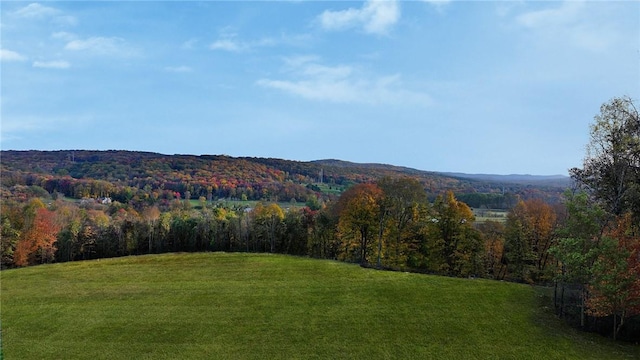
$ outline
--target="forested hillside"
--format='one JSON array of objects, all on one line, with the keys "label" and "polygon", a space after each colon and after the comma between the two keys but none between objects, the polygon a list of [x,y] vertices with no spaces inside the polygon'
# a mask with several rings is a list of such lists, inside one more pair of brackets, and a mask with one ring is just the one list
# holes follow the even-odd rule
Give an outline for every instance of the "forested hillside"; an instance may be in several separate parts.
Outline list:
[{"label": "forested hillside", "polygon": [[[70,150],[66,151],[1,151],[2,193],[3,198],[16,197],[24,199],[29,191],[37,191],[41,188],[52,194],[57,193],[75,199],[109,197],[123,203],[180,198],[198,199],[202,197],[208,200],[222,199],[288,201],[306,202],[313,198],[326,198],[353,184],[374,182],[386,176],[410,176],[418,179],[431,199],[447,191],[452,191],[473,207],[510,208],[520,199],[540,198],[552,202],[557,202],[564,189],[563,185],[542,183],[534,185],[520,181],[501,181],[495,178],[489,181],[457,177],[402,167],[378,164],[358,164],[335,160],[304,162],[267,158],[237,158],[221,155],[164,155],[155,153],[124,151],[89,151]],[[28,189],[22,186],[39,188]]]}]

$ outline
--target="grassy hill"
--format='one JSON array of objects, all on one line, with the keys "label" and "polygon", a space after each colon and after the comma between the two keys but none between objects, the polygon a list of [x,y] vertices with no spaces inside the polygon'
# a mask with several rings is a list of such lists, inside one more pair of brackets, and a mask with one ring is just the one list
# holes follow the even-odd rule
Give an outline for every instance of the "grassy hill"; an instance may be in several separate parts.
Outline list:
[{"label": "grassy hill", "polygon": [[569,329],[544,311],[538,290],[525,285],[475,279],[462,279],[378,271],[338,262],[262,254],[197,253],[156,255],[48,265],[1,272],[2,336],[4,356],[8,359],[344,359],[630,359],[640,357],[640,347],[615,344],[608,340]]}]

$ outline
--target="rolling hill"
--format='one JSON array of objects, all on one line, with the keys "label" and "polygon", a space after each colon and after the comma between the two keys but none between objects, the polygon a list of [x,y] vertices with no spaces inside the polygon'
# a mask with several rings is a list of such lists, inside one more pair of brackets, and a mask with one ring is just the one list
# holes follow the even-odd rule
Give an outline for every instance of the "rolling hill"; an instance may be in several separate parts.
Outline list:
[{"label": "rolling hill", "polygon": [[48,265],[3,271],[0,297],[2,304],[2,346],[6,359],[211,359],[362,359],[366,358],[403,359],[629,359],[640,357],[638,346],[616,344],[609,340],[569,328],[546,312],[544,292],[526,285],[478,279],[465,279],[372,270],[345,263],[277,255],[253,254],[199,253],[140,256]]},{"label": "rolling hill", "polygon": [[306,201],[313,196],[329,196],[336,191],[325,192],[314,184],[322,183],[335,190],[340,190],[354,183],[373,182],[385,176],[411,176],[420,180],[431,198],[450,190],[458,194],[493,194],[492,201],[503,195],[525,199],[537,197],[552,202],[558,200],[568,183],[568,178],[547,178],[527,176],[485,176],[454,173],[439,173],[383,164],[361,164],[338,160],[322,160],[307,162],[268,158],[242,157],[237,158],[224,155],[165,155],[156,153],[129,151],[114,151],[63,150],[57,151],[1,151],[1,163],[3,195],[11,192],[11,187],[16,185],[41,187],[50,193],[58,192],[70,197],[100,196],[118,194],[119,200],[128,201],[129,193],[143,191],[149,195],[154,191],[165,197],[177,194],[195,199],[200,197],[227,198],[245,198],[251,200],[272,199]]}]

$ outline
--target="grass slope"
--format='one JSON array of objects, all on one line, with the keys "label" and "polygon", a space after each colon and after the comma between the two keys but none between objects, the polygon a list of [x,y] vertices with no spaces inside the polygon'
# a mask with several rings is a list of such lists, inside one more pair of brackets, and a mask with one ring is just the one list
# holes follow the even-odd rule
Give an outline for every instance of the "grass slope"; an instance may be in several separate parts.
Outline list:
[{"label": "grass slope", "polygon": [[639,358],[640,350],[637,346],[622,346],[598,337],[579,333],[562,325],[542,310],[535,290],[526,285],[378,271],[344,263],[283,256],[248,254],[203,253],[199,254],[167,254],[48,265],[1,272],[2,337],[5,359],[12,359],[319,359],[349,358],[358,359],[491,359],[616,359]]}]

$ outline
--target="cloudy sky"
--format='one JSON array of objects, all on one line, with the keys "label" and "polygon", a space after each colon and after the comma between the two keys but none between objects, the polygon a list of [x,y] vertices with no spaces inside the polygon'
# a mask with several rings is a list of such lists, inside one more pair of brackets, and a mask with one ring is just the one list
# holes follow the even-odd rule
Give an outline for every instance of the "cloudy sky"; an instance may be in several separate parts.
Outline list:
[{"label": "cloudy sky", "polygon": [[1,146],[3,150],[116,149],[188,154],[220,154],[280,158],[303,161],[329,158],[407,166],[423,170],[492,173],[566,174],[568,168],[581,165],[590,125],[601,104],[616,96],[630,95],[638,105],[640,94],[640,3],[635,1],[348,1],[58,2],[1,2]]}]

